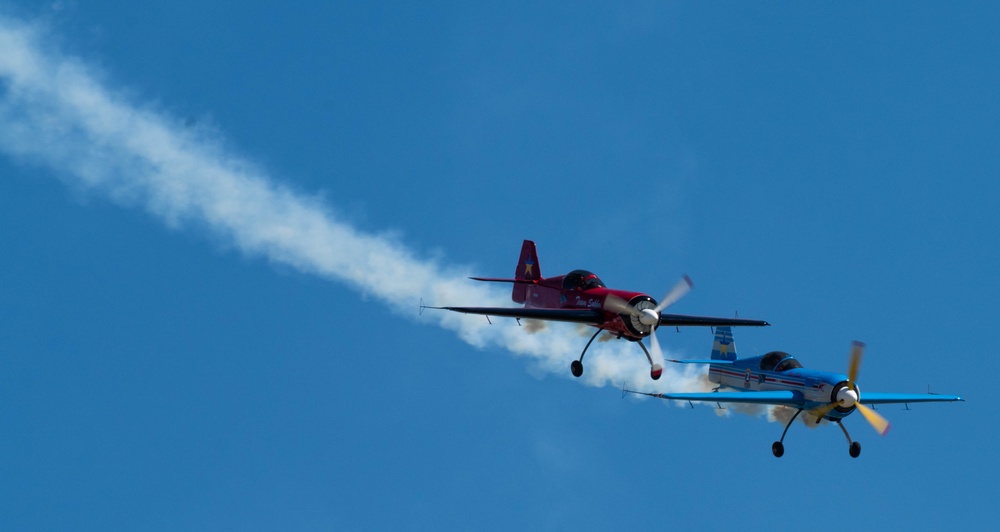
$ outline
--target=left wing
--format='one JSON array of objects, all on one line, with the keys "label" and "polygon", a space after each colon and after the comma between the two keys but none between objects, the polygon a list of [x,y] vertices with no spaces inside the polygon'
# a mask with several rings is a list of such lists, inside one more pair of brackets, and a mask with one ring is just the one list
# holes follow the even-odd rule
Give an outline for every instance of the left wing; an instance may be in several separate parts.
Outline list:
[{"label": "left wing", "polygon": [[771,325],[767,321],[736,318],[730,318],[708,317],[671,314],[661,314],[659,322],[661,326],[667,325],[668,326],[767,326]]},{"label": "left wing", "polygon": [[960,396],[944,394],[911,394],[889,393],[865,392],[861,394],[860,401],[863,404],[890,404],[907,403],[930,402],[942,402],[965,401]]},{"label": "left wing", "polygon": [[638,394],[665,399],[687,401],[757,404],[794,406],[801,407],[805,402],[803,395],[799,392],[787,390],[783,391],[762,391],[728,392],[690,393],[665,393],[657,394],[624,390],[628,393]]}]

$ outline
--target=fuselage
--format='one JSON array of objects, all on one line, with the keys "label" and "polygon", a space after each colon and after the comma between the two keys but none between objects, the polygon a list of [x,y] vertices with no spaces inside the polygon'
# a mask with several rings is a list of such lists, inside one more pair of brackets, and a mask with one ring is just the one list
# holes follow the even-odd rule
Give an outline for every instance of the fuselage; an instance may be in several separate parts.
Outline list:
[{"label": "fuselage", "polygon": [[619,313],[606,309],[609,297],[640,308],[652,308],[656,306],[656,301],[648,295],[638,292],[624,290],[610,289],[593,273],[583,270],[576,270],[568,274],[540,279],[527,287],[526,308],[566,309],[591,309],[604,311],[605,322],[594,326],[619,336],[634,340],[644,338],[652,332],[652,328],[629,316],[624,317]]},{"label": "fuselage", "polygon": [[[762,356],[738,359],[729,364],[710,364],[709,380],[723,387],[746,391],[791,391],[796,394],[800,394],[805,403],[805,411],[838,402],[838,393],[844,390],[854,390],[855,395],[859,393],[856,384],[850,388],[847,375],[839,373],[804,369],[794,357],[782,352],[772,352]],[[852,404],[848,407],[838,406],[830,410],[825,417],[832,418],[843,418],[857,408]]]}]

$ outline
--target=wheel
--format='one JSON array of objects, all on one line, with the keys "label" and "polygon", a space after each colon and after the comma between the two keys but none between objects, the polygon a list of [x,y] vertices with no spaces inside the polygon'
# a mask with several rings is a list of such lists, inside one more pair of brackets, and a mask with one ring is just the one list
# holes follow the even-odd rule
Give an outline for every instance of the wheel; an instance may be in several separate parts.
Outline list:
[{"label": "wheel", "polygon": [[860,455],[861,451],[861,447],[860,443],[855,441],[851,445],[849,451],[851,457],[856,458]]},{"label": "wheel", "polygon": [[657,380],[661,377],[663,370],[662,366],[658,364],[653,364],[651,368],[650,374],[652,379]]},{"label": "wheel", "polygon": [[782,457],[784,452],[783,445],[781,442],[774,442],[772,445],[772,452],[774,456],[779,458]]},{"label": "wheel", "polygon": [[572,374],[576,377],[580,377],[583,372],[583,367],[582,362],[578,360],[574,360],[571,364],[571,370]]}]

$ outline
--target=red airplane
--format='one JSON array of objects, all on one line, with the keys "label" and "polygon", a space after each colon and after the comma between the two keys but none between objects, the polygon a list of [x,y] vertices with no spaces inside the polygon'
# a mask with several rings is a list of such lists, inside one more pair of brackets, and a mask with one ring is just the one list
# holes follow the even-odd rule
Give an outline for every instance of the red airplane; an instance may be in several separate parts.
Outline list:
[{"label": "red airplane", "polygon": [[571,363],[571,373],[578,378],[583,372],[582,359],[594,339],[603,331],[639,344],[651,365],[651,379],[660,379],[663,367],[655,361],[641,341],[648,336],[653,350],[661,360],[662,356],[654,331],[661,325],[678,326],[769,326],[769,322],[757,320],[662,314],[663,310],[688,292],[692,286],[690,278],[685,276],[658,302],[648,295],[633,291],[610,289],[594,274],[585,270],[575,270],[565,275],[542,278],[534,241],[524,240],[514,279],[471,277],[479,281],[513,283],[512,300],[525,307],[425,307],[474,314],[581,323],[593,326],[598,329],[585,346],[579,358]]}]

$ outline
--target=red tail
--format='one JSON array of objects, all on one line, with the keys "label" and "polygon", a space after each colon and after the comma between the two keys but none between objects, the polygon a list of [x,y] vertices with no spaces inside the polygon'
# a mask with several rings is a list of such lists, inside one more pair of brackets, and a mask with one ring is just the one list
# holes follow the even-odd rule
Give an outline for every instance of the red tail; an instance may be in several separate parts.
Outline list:
[{"label": "red tail", "polygon": [[[541,278],[540,267],[534,242],[530,240],[524,240],[521,251],[519,260],[515,274],[515,279],[520,280],[536,280]],[[528,285],[519,283],[515,283],[512,292],[512,300],[517,303],[523,303],[526,301]]]}]

